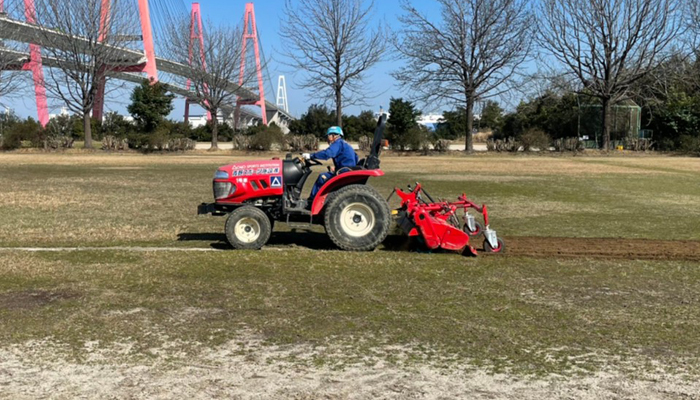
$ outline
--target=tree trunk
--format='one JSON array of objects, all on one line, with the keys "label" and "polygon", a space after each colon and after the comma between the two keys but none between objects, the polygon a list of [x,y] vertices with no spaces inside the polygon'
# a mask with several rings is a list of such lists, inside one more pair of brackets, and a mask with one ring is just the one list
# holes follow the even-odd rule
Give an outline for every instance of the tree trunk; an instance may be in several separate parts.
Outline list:
[{"label": "tree trunk", "polygon": [[602,98],[602,117],[603,149],[605,151],[610,151],[610,122],[609,124],[610,118],[610,99],[606,98]]},{"label": "tree trunk", "polygon": [[212,117],[211,121],[212,127],[212,139],[210,151],[218,150],[218,120],[217,116],[218,114],[218,110],[212,110],[211,113]]},{"label": "tree trunk", "polygon": [[341,92],[340,90],[336,90],[336,125],[342,128],[342,101]]},{"label": "tree trunk", "polygon": [[83,114],[84,136],[84,148],[90,150],[94,149],[93,148],[91,126],[91,120],[89,112],[84,111]]},{"label": "tree trunk", "polygon": [[473,115],[474,103],[473,96],[467,96],[467,103],[465,111],[466,115],[466,133],[465,148],[465,152],[469,153],[473,153],[473,138],[472,134],[473,126]]}]

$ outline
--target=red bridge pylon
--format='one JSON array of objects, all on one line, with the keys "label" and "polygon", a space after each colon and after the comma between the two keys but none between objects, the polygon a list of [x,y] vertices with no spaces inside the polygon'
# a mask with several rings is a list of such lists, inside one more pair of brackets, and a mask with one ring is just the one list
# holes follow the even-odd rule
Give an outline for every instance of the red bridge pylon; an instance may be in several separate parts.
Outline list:
[{"label": "red bridge pylon", "polygon": [[243,99],[239,96],[236,103],[235,114],[234,119],[235,123],[235,127],[238,127],[240,118],[240,105],[257,105],[261,107],[261,111],[262,121],[264,125],[268,125],[264,91],[262,70],[260,58],[259,43],[253,3],[247,3],[245,8],[243,40],[242,45],[240,74],[238,83],[241,87],[245,83],[244,80],[245,75],[247,42],[252,39],[254,49],[256,69],[258,84],[259,95],[258,99]]},{"label": "red bridge pylon", "polygon": [[[101,66],[103,68],[121,72],[145,72],[150,82],[154,83],[158,81],[158,77],[151,21],[148,0],[138,0],[139,14],[142,34],[142,38],[146,60],[145,64],[123,67]],[[103,42],[109,33],[110,27],[109,21],[111,9],[111,0],[102,0],[101,4],[100,33],[98,41]],[[93,108],[93,118],[102,121],[104,109],[104,102],[106,79],[103,79],[99,82]]]}]

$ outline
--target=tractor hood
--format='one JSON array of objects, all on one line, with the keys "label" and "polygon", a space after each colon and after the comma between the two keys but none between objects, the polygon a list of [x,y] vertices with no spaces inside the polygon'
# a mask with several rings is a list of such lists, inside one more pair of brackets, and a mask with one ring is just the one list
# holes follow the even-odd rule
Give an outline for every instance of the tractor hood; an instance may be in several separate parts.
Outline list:
[{"label": "tractor hood", "polygon": [[250,161],[231,164],[219,167],[215,173],[213,185],[214,189],[214,196],[217,203],[242,203],[249,200],[283,195],[283,161],[278,159],[267,160]]}]

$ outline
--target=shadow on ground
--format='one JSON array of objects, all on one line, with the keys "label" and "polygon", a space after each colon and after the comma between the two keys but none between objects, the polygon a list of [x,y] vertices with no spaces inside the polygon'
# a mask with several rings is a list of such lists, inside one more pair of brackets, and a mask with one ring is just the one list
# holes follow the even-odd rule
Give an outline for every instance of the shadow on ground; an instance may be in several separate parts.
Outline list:
[{"label": "shadow on ground", "polygon": [[[328,237],[325,233],[313,232],[304,230],[294,229],[292,231],[284,232],[273,232],[265,247],[301,247],[316,250],[334,250],[338,248],[335,245]],[[178,241],[189,241],[208,242],[211,247],[217,249],[231,249],[231,247],[226,239],[225,233],[183,233],[178,235]]]},{"label": "shadow on ground", "polygon": [[[273,232],[265,247],[299,247],[314,250],[337,250],[338,248],[325,233],[309,231],[302,229],[295,229],[285,232]],[[178,241],[209,242],[210,247],[216,249],[232,249],[227,241],[224,233],[207,233],[182,233],[178,235]],[[379,247],[381,251],[399,251],[401,252],[410,251],[413,247],[406,236],[401,235],[389,235]]]}]

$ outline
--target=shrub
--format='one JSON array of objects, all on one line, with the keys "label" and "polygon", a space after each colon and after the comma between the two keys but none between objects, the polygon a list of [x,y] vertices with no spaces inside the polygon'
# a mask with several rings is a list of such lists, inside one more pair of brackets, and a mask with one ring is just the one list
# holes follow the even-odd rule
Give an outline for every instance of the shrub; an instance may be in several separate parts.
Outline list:
[{"label": "shrub", "polygon": [[422,150],[426,144],[429,145],[429,140],[427,128],[419,125],[409,129],[407,132],[402,135],[395,137],[394,142],[391,144],[400,150],[410,150],[417,151]]},{"label": "shrub", "polygon": [[102,149],[109,151],[118,151],[127,150],[129,147],[128,139],[124,138],[119,138],[109,135],[105,135],[102,140]]},{"label": "shrub", "polygon": [[446,139],[439,139],[435,142],[434,147],[434,149],[439,152],[444,152],[448,151],[451,143],[451,141]]},{"label": "shrub", "polygon": [[250,142],[249,137],[245,135],[239,134],[233,136],[232,140],[233,150],[246,150],[249,148]]},{"label": "shrub", "polygon": [[307,135],[287,135],[286,142],[290,150],[294,152],[304,152],[315,151],[318,147],[318,138],[314,135],[309,134]]},{"label": "shrub", "polygon": [[204,125],[197,127],[190,130],[189,138],[197,141],[206,142],[211,141],[212,137],[211,131],[208,125]]},{"label": "shrub", "polygon": [[267,151],[271,150],[274,144],[284,145],[284,138],[280,128],[273,124],[269,126],[262,125],[249,128],[250,137],[249,148],[251,150]]},{"label": "shrub", "polygon": [[12,131],[8,131],[0,137],[0,148],[3,150],[14,150],[20,148],[22,139],[20,133]]},{"label": "shrub", "polygon": [[371,137],[367,136],[361,136],[359,139],[359,150],[364,152],[368,152],[371,151],[372,139]]},{"label": "shrub", "polygon": [[187,123],[181,122],[177,122],[166,120],[164,124],[169,130],[171,138],[188,138],[192,140],[191,136],[192,132],[191,126]]},{"label": "shrub", "polygon": [[12,150],[20,148],[22,145],[22,141],[30,141],[35,147],[43,146],[43,142],[45,138],[45,130],[40,124],[31,118],[26,119],[26,120],[13,123],[9,128],[4,130],[2,142],[2,150]]},{"label": "shrub", "polygon": [[43,148],[47,149],[72,148],[76,137],[74,120],[69,115],[60,115],[50,120],[45,130],[45,134],[43,140]]},{"label": "shrub", "polygon": [[127,140],[129,148],[138,150],[147,148],[148,136],[149,135],[137,132],[133,132],[128,135]]},{"label": "shrub", "polygon": [[688,135],[682,135],[679,139],[678,151],[682,153],[689,154],[700,155],[700,138]]},{"label": "shrub", "polygon": [[187,138],[171,138],[167,144],[167,151],[181,151],[194,150],[196,147],[196,142],[191,139]]},{"label": "shrub", "polygon": [[167,128],[160,125],[153,133],[146,135],[148,136],[147,143],[147,150],[151,151],[156,150],[161,151],[167,149],[167,145],[170,139],[169,132]]},{"label": "shrub", "polygon": [[650,151],[654,146],[656,144],[649,139],[637,138],[631,137],[633,138],[626,138],[623,140],[625,149],[635,151]]},{"label": "shrub", "polygon": [[550,138],[542,129],[532,128],[525,131],[520,137],[520,141],[525,151],[531,151],[535,148],[541,151],[547,151],[552,140]]},{"label": "shrub", "polygon": [[102,132],[104,133],[104,137],[110,136],[123,139],[134,133],[135,129],[135,125],[131,122],[127,120],[121,115],[115,112],[110,112],[105,114],[101,128]]},{"label": "shrub", "polygon": [[512,137],[508,137],[507,139],[490,139],[487,143],[487,151],[506,152],[516,152],[520,150],[521,144]]},{"label": "shrub", "polygon": [[556,139],[553,143],[555,150],[561,152],[565,151],[578,152],[584,150],[584,143],[574,136],[569,138],[562,138]]}]

